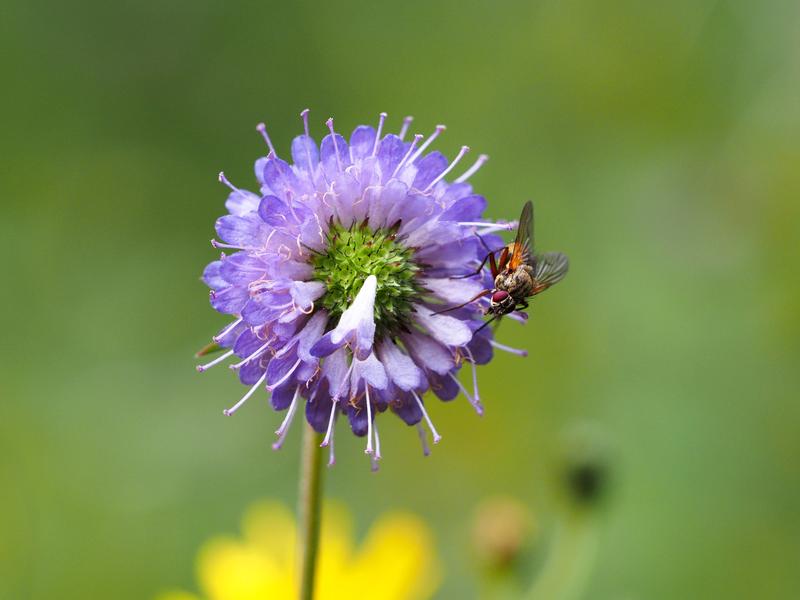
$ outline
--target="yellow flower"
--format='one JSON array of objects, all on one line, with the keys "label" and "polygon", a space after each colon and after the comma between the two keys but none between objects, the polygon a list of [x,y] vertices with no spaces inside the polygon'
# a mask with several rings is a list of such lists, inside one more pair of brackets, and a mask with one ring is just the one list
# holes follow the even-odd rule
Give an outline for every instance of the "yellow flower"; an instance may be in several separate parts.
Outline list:
[{"label": "yellow flower", "polygon": [[[350,515],[343,506],[331,503],[324,507],[315,590],[315,600],[352,600],[356,598],[369,598],[373,600],[423,600],[432,596],[440,581],[440,567],[429,528],[417,517],[405,512],[385,513],[372,525],[365,539],[357,549],[354,545]],[[206,543],[199,553],[197,567],[200,586],[208,600],[292,600],[297,597],[296,570],[296,527],[292,515],[282,504],[265,502],[254,506],[246,512],[242,523],[243,539],[217,537]],[[157,600],[199,600],[198,596],[180,591],[164,593]]]}]

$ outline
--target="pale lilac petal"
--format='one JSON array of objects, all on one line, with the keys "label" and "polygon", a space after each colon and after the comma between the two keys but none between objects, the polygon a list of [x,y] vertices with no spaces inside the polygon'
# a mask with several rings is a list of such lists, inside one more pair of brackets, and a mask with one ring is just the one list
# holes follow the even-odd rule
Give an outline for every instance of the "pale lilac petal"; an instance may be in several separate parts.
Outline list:
[{"label": "pale lilac petal", "polygon": [[375,357],[374,353],[370,353],[364,360],[355,359],[352,377],[354,382],[362,379],[373,388],[384,389],[388,384],[388,378],[383,364]]},{"label": "pale lilac petal", "polygon": [[242,216],[257,210],[260,202],[260,197],[254,193],[244,190],[238,190],[230,193],[225,204],[226,209],[233,215]]},{"label": "pale lilac petal", "polygon": [[387,338],[381,341],[377,346],[377,351],[378,357],[383,364],[389,376],[394,384],[402,390],[407,391],[420,388],[423,381],[423,376],[422,372],[412,359],[399,348],[392,340]]},{"label": "pale lilac petal", "polygon": [[427,329],[431,336],[443,344],[451,346],[461,346],[469,342],[472,337],[472,332],[468,325],[463,321],[454,317],[444,314],[433,314],[433,311],[422,305],[415,305],[415,317],[418,323]]}]

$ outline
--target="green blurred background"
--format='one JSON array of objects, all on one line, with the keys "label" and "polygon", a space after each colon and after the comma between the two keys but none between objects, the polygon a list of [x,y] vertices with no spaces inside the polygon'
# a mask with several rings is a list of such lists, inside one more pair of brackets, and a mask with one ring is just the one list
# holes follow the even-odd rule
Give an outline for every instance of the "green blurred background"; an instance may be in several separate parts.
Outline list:
[{"label": "green blurred background", "polygon": [[800,587],[800,268],[800,6],[795,2],[635,1],[443,2],[54,2],[6,0],[0,10],[2,157],[0,233],[5,244],[0,319],[0,599],[148,598],[165,587],[195,588],[194,554],[205,539],[222,532],[236,533],[243,508],[263,496],[294,503],[299,429],[279,454],[269,449],[279,417],[261,402],[226,420],[221,413],[243,390],[226,368],[195,374],[192,355],[226,320],[211,310],[199,274],[216,253],[208,244],[227,191],[215,181],[221,168],[237,184],[254,189],[252,162],[265,151],[253,125],[264,119],[281,153],[300,130],[299,110],[309,106],[317,140],[331,114],[342,133],[387,111],[394,131],[406,113],[417,116],[412,130],[427,134],[439,121],[449,125],[439,147],[451,156],[464,143],[492,158],[472,182],[490,201],[490,217],[514,218],[525,198],[537,202],[538,246],[569,253],[573,267],[564,283],[535,301],[529,325],[504,324],[499,339],[531,350],[528,359],[502,354],[480,373],[487,416],[478,419],[464,399],[431,409],[444,441],[424,460],[414,431],[395,419],[382,420],[383,466],[371,475],[360,443],[342,434],[327,490],[353,508],[360,531],[387,508],[409,508],[426,518],[436,533],[447,571],[441,598],[474,598],[477,576],[466,525],[480,500],[502,492],[523,500],[545,524],[561,509],[554,500],[567,432],[586,423],[603,443],[613,486],[602,512],[599,552],[585,597],[612,600],[695,598],[796,598]]}]

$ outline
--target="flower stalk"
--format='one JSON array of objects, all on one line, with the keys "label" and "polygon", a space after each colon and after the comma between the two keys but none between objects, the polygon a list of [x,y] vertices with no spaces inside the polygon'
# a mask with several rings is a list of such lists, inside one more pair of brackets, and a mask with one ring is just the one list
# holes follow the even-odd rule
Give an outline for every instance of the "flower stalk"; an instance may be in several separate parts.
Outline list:
[{"label": "flower stalk", "polygon": [[321,435],[315,432],[310,425],[304,424],[301,454],[298,507],[299,561],[299,600],[312,600],[313,598],[321,519],[322,482],[322,450],[320,446]]}]

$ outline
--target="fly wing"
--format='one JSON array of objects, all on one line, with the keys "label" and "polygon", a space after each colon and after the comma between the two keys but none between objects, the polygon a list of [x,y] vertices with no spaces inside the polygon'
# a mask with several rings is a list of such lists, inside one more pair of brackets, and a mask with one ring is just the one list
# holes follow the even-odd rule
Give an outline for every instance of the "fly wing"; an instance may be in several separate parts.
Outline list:
[{"label": "fly wing", "polygon": [[568,271],[569,265],[568,257],[564,254],[559,252],[549,252],[535,257],[534,294],[541,292],[562,280]]},{"label": "fly wing", "polygon": [[521,265],[529,262],[531,251],[533,244],[533,210],[532,203],[528,200],[523,207],[520,217],[511,258],[508,263],[508,270],[513,271]]}]

